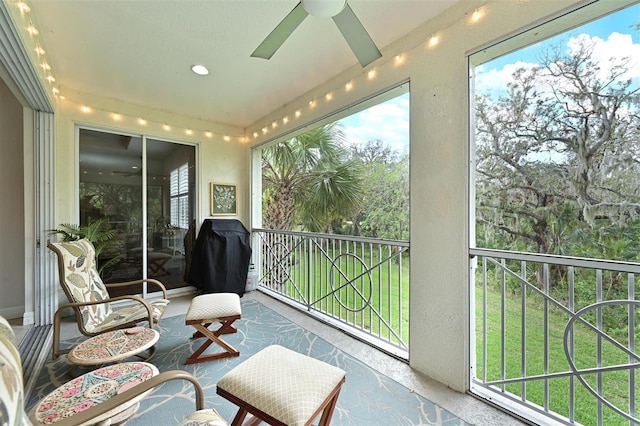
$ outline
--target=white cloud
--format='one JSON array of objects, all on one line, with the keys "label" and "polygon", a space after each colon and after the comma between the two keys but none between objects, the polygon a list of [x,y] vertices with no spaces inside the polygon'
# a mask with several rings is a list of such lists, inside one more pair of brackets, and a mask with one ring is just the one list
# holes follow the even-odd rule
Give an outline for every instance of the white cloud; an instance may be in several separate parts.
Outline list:
[{"label": "white cloud", "polygon": [[631,78],[638,79],[640,76],[640,44],[634,44],[631,34],[621,34],[617,32],[613,32],[609,36],[606,41],[599,37],[592,37],[586,34],[582,34],[569,40],[567,44],[570,53],[578,50],[581,42],[590,42],[594,44],[594,48],[591,57],[594,61],[599,62],[602,69],[602,73],[601,78],[606,78],[606,73],[610,70],[613,65],[617,64],[624,58],[629,58],[631,63],[627,64],[628,71],[622,78]]},{"label": "white cloud", "polygon": [[480,89],[482,93],[498,91],[503,91],[506,83],[512,80],[513,72],[520,68],[525,68],[530,69],[538,66],[537,64],[520,61],[515,62],[510,64],[506,64],[503,68],[499,69],[492,68],[487,70],[485,65],[482,65],[476,68],[476,77],[475,81],[476,89]]},{"label": "white cloud", "polygon": [[[582,34],[570,38],[566,43],[568,53],[576,52],[582,43],[594,44],[591,59],[600,64],[600,79],[606,79],[611,67],[619,63],[624,58],[629,58],[630,62],[625,66],[628,68],[626,74],[621,79],[633,78],[636,86],[640,83],[640,44],[634,44],[631,34],[621,34],[613,31],[606,40],[599,37]],[[511,81],[513,72],[519,68],[532,68],[539,65],[535,63],[518,60],[519,51],[510,54],[515,62],[506,64],[501,68],[491,68],[491,62],[476,67],[475,88],[481,93],[490,93],[494,94],[504,93],[507,82]],[[551,87],[538,87],[539,93],[551,92]],[[531,52],[529,49],[523,56],[530,56]],[[557,85],[557,80],[551,83]]]},{"label": "white cloud", "polygon": [[393,149],[402,153],[408,153],[409,139],[409,101],[408,96],[403,96],[374,106],[350,117],[348,117],[340,121],[349,143],[356,144],[363,144],[369,141],[380,140],[384,142]]}]

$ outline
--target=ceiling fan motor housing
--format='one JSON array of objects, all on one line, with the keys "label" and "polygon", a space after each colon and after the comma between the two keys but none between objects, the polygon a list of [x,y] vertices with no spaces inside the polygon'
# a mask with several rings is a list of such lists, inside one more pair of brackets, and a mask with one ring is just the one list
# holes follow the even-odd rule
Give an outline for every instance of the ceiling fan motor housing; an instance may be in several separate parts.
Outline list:
[{"label": "ceiling fan motor housing", "polygon": [[310,15],[322,18],[327,18],[332,17],[340,13],[344,8],[346,4],[346,0],[301,0],[303,7],[306,11]]}]

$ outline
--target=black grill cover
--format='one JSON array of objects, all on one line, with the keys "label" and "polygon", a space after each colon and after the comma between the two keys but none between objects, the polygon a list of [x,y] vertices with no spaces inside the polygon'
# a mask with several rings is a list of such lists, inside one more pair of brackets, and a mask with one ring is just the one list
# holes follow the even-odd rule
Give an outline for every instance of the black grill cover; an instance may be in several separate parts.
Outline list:
[{"label": "black grill cover", "polygon": [[251,254],[250,239],[250,234],[240,221],[233,219],[205,219],[195,242],[189,275],[189,283],[197,287],[204,293],[219,293],[223,292],[236,293],[242,296],[245,291],[247,277]]}]

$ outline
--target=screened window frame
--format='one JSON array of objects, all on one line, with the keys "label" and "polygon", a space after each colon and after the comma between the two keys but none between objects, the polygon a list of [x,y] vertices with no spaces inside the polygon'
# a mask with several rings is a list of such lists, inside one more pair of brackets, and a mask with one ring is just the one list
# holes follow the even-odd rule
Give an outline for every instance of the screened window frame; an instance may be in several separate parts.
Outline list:
[{"label": "screened window frame", "polygon": [[189,164],[185,163],[170,172],[170,225],[176,228],[188,229],[189,224]]}]

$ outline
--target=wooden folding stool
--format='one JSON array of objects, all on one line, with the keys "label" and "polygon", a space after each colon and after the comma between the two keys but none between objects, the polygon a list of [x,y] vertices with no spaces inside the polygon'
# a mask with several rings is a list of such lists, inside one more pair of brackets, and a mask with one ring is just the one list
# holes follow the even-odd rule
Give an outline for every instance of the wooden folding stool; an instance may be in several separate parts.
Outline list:
[{"label": "wooden folding stool", "polygon": [[[218,336],[225,334],[236,333],[238,329],[233,326],[233,322],[241,318],[240,297],[234,293],[214,293],[196,296],[192,301],[185,317],[185,324],[192,326],[196,329],[192,337],[195,338],[206,337],[207,339],[192,355],[187,358],[186,364],[191,364],[229,357],[239,357],[239,351]],[[224,351],[211,354],[201,355],[213,343],[219,345]],[[220,327],[214,330],[209,328],[211,325],[220,323]]]}]

